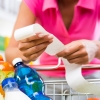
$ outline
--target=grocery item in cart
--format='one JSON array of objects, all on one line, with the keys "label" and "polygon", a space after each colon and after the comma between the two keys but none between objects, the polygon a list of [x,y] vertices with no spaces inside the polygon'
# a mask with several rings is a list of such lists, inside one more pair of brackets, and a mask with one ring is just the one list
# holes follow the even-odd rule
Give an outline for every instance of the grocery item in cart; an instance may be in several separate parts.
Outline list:
[{"label": "grocery item in cart", "polygon": [[0,54],[0,61],[3,61],[3,58]]},{"label": "grocery item in cart", "polygon": [[4,100],[3,96],[0,94],[0,100]]},{"label": "grocery item in cart", "polygon": [[1,83],[5,78],[12,77],[14,76],[14,67],[10,64],[7,62],[3,61],[3,59],[1,57],[0,55],[0,60],[1,58],[0,63],[0,85]]},{"label": "grocery item in cart", "polygon": [[1,85],[0,88],[0,100],[1,100],[5,99],[3,98],[5,95],[4,91],[3,90]]},{"label": "grocery item in cart", "polygon": [[100,100],[100,98],[89,98],[86,100]]},{"label": "grocery item in cart", "polygon": [[9,63],[4,61],[2,56],[0,54],[0,91],[1,95],[5,96],[3,95],[5,95],[1,85],[2,81],[6,78],[10,77],[14,77],[14,70],[13,66],[9,64]]},{"label": "grocery item in cart", "polygon": [[[1,85],[0,85],[0,100],[2,100],[3,97],[2,96],[4,96],[4,92]],[[2,62],[3,61],[3,57],[0,55],[0,62]],[[1,72],[0,72],[0,81],[2,79],[3,76],[3,74],[1,78]],[[1,68],[1,65],[0,65],[0,68]],[[0,70],[1,71],[1,70]]]},{"label": "grocery item in cart", "polygon": [[5,92],[5,100],[29,100],[31,99],[18,89],[18,86],[14,78],[7,78],[3,80],[2,85],[3,88]]},{"label": "grocery item in cart", "polygon": [[52,100],[44,94],[44,90],[45,92],[44,87],[44,82],[43,81],[36,71],[23,63],[21,58],[17,58],[13,60],[13,64],[15,68],[15,77],[16,81],[18,84],[19,89],[24,93],[32,100]]}]

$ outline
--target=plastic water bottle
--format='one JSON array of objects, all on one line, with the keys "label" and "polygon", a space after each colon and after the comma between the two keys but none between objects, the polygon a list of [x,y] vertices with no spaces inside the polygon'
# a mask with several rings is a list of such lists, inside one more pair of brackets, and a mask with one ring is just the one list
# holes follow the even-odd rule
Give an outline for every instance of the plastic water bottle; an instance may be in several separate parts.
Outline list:
[{"label": "plastic water bottle", "polygon": [[8,78],[4,80],[3,79],[2,86],[5,92],[5,100],[32,100],[30,98],[18,89],[18,86],[14,78]]},{"label": "plastic water bottle", "polygon": [[36,71],[36,70],[33,69],[23,63],[21,58],[17,58],[13,60],[13,64],[15,68],[15,78],[18,85],[18,88],[24,93],[32,100],[53,100],[51,99],[47,96],[44,94],[44,90],[45,92],[44,87],[44,83],[43,81]]}]

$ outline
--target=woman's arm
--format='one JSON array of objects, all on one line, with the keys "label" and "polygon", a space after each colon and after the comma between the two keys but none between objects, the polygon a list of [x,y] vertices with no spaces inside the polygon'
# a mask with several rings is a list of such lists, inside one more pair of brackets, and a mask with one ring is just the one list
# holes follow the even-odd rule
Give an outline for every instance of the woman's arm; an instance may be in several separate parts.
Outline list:
[{"label": "woman's arm", "polygon": [[14,38],[14,31],[19,28],[29,25],[34,23],[36,18],[34,15],[26,5],[23,1],[20,6],[20,8],[16,22],[14,27],[11,39],[9,44],[5,52],[6,60],[11,63],[14,58],[17,57],[21,57],[22,56],[21,51],[16,47],[18,47],[18,43]]},{"label": "woman's arm", "polygon": [[36,18],[34,15],[26,5],[23,1],[20,6],[20,8],[16,22],[14,27],[11,39],[9,44],[8,47],[5,52],[6,60],[11,63],[14,58],[17,57],[21,57],[22,56],[21,51],[16,47],[18,47],[18,43],[14,38],[14,31],[19,28],[29,25],[34,23]]},{"label": "woman's arm", "polygon": [[17,57],[18,57],[22,58],[24,62],[29,62],[33,60],[36,60],[44,51],[48,45],[49,44],[52,42],[53,37],[49,35],[44,35],[41,33],[39,33],[35,36],[30,37],[27,39],[25,39],[21,41],[17,42],[14,38],[14,31],[19,28],[27,26],[32,24],[35,23],[36,18],[35,16],[29,9],[24,2],[22,2],[20,8],[19,12],[15,25],[11,39],[7,49],[6,50],[5,54],[6,58],[6,60],[10,63],[12,63],[12,60]]}]

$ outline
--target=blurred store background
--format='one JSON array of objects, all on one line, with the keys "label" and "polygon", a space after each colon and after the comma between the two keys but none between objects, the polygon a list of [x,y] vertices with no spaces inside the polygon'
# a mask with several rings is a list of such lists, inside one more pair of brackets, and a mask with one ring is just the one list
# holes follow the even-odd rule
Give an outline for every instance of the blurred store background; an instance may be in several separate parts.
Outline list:
[{"label": "blurred store background", "polygon": [[4,58],[4,52],[8,44],[9,40],[9,39],[11,36],[11,35],[14,25],[18,12],[21,1],[22,0],[0,0],[0,54],[2,54]]}]

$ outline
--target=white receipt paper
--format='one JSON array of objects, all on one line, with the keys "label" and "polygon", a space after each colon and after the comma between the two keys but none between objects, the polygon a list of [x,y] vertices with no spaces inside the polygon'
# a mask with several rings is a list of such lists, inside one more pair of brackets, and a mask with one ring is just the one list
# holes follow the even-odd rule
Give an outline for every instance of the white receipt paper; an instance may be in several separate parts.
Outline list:
[{"label": "white receipt paper", "polygon": [[[66,59],[62,58],[63,63],[64,61],[66,72],[66,76],[65,74],[66,80],[67,82],[70,87],[74,90],[78,92],[85,93],[90,93],[95,95],[100,96],[100,85],[98,84],[89,83],[88,81],[83,78],[85,77],[83,77],[81,72],[82,66],[80,65],[74,64],[70,64]],[[43,28],[38,24],[34,24],[29,26],[16,30],[14,36],[17,41],[27,38],[36,34],[37,33],[41,32],[45,34],[51,34],[49,33]],[[64,49],[64,44],[61,42],[54,36],[54,38],[53,42],[49,45],[45,51],[47,53],[50,55],[55,55],[59,52]]]}]

